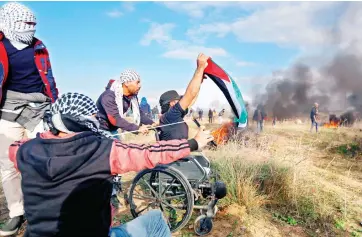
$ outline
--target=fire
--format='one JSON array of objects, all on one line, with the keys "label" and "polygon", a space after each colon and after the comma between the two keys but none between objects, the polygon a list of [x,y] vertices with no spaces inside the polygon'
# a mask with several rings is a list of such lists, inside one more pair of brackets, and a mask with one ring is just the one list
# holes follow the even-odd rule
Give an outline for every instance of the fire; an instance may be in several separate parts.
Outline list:
[{"label": "fire", "polygon": [[222,126],[212,132],[213,138],[214,136],[214,140],[218,145],[223,144],[227,141],[231,132],[232,127],[233,129],[233,123],[231,122],[229,122],[222,125]]},{"label": "fire", "polygon": [[339,123],[335,121],[331,121],[330,123],[325,123],[323,126],[323,127],[328,128],[337,128],[339,125]]}]

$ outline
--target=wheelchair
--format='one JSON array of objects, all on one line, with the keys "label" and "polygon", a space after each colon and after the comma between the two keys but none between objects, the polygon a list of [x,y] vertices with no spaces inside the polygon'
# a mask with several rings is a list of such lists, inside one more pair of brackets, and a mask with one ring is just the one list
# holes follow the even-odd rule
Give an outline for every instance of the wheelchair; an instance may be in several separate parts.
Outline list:
[{"label": "wheelchair", "polygon": [[[183,228],[190,220],[194,209],[198,209],[200,213],[194,222],[194,230],[197,235],[201,236],[206,235],[211,232],[213,225],[212,219],[216,214],[218,210],[217,205],[218,200],[226,196],[226,185],[220,180],[218,175],[212,171],[209,160],[201,154],[199,155],[190,155],[167,165],[159,165],[152,169],[147,169],[139,172],[133,180],[128,193],[124,196],[129,206],[131,214],[135,218],[151,209],[160,209],[163,213],[172,233],[176,232]],[[159,141],[159,131],[155,129],[156,140]]]}]

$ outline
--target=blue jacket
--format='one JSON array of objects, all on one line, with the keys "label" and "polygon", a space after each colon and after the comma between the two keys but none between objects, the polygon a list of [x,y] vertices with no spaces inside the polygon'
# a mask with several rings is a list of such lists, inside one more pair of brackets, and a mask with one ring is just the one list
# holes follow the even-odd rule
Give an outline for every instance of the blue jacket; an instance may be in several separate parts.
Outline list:
[{"label": "blue jacket", "polygon": [[[35,63],[38,69],[42,80],[45,86],[45,94],[50,97],[53,103],[57,100],[58,96],[58,90],[56,86],[55,79],[54,79],[50,62],[49,55],[48,51],[43,43],[39,40],[35,38],[36,42],[34,45],[34,57]],[[9,67],[8,55],[2,41],[4,37],[3,33],[0,31],[0,104],[3,96],[4,88],[5,84],[8,77]]]}]

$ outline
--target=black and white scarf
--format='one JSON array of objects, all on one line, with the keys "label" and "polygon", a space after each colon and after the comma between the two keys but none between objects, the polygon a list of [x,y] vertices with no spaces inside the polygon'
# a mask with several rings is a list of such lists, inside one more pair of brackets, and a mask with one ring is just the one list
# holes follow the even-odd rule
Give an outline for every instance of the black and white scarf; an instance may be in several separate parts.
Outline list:
[{"label": "black and white scarf", "polygon": [[27,7],[19,3],[14,2],[4,4],[0,10],[0,31],[2,31],[7,39],[8,39],[13,43],[21,44],[30,45],[33,39],[35,32],[36,18],[33,12]]},{"label": "black and white scarf", "polygon": [[46,113],[44,118],[47,129],[51,131],[53,134],[57,135],[59,131],[70,134],[71,133],[87,131],[91,131],[100,136],[105,137],[112,138],[106,131],[99,129],[99,123],[95,116],[98,111],[96,105],[92,99],[85,95],[78,93],[71,93],[71,92],[62,95],[52,106],[50,111]]},{"label": "black and white scarf", "polygon": [[[126,113],[123,113],[123,88],[122,84],[126,82],[136,81],[141,79],[138,73],[133,70],[127,69],[121,73],[120,78],[112,83],[110,90],[114,92],[115,94],[115,100],[120,115],[123,119],[126,115]],[[131,107],[134,119],[134,123],[139,126],[141,122],[140,117],[140,113],[139,104],[137,98],[135,96],[131,98],[131,104],[130,109]]]}]

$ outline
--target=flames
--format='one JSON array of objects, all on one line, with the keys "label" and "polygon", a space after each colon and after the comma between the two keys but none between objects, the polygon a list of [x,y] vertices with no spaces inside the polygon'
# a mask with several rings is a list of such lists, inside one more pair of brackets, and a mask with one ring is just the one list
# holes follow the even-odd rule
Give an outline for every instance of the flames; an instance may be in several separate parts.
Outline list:
[{"label": "flames", "polygon": [[323,127],[328,128],[335,128],[339,127],[339,123],[335,121],[330,121],[330,123],[325,123],[323,126]]},{"label": "flames", "polygon": [[223,124],[223,125],[212,132],[212,134],[214,138],[214,140],[218,145],[223,144],[228,140],[232,132],[233,127],[233,123],[231,122],[230,122]]}]

